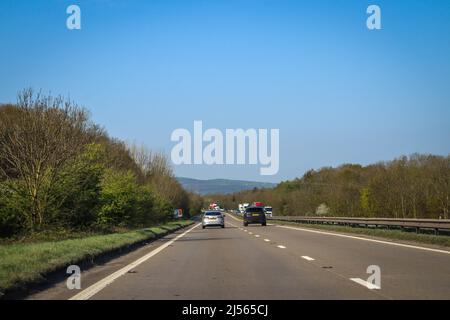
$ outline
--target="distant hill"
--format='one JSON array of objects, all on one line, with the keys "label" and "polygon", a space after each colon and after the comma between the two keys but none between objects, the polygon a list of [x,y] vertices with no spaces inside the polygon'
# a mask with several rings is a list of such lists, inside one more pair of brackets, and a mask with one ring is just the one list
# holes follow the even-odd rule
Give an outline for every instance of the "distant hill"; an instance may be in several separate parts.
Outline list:
[{"label": "distant hill", "polygon": [[219,193],[226,194],[237,192],[245,190],[250,190],[256,188],[272,188],[277,185],[274,183],[270,183],[238,180],[218,179],[203,180],[188,178],[181,177],[177,177],[177,179],[186,190],[192,191],[198,193],[202,195]]}]

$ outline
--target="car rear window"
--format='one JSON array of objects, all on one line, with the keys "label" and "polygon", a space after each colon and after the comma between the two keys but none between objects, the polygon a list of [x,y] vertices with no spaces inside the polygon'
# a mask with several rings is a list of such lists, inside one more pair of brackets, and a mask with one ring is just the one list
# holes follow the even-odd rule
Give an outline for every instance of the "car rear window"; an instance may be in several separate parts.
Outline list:
[{"label": "car rear window", "polygon": [[221,214],[221,212],[206,212],[205,215],[210,216],[220,216]]},{"label": "car rear window", "polygon": [[246,211],[248,213],[263,213],[263,208],[247,208]]}]

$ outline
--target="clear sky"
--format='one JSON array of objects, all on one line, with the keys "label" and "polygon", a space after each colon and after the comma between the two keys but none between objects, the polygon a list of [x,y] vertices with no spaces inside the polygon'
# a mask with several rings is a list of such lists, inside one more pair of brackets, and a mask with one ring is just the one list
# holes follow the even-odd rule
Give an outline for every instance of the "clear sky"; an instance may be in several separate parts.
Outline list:
[{"label": "clear sky", "polygon": [[[174,143],[169,140],[175,128],[193,129],[193,120],[202,120],[205,128],[280,128],[280,170],[276,176],[259,176],[259,166],[176,166],[176,175],[198,178],[229,178],[275,182],[300,176],[308,169],[350,163],[367,164],[416,152],[446,155],[450,153],[450,0],[383,1],[341,0],[320,1],[208,0],[201,1],[145,0],[38,1],[2,0],[0,4],[0,102],[14,102],[18,91],[27,87],[68,96],[90,110],[94,121],[105,127],[112,136],[145,144],[154,149],[169,153]],[[380,5],[382,14],[382,30],[369,31],[366,27],[366,8],[371,4]],[[82,14],[82,29],[70,31],[66,27],[66,8],[71,4],[79,4]]]}]

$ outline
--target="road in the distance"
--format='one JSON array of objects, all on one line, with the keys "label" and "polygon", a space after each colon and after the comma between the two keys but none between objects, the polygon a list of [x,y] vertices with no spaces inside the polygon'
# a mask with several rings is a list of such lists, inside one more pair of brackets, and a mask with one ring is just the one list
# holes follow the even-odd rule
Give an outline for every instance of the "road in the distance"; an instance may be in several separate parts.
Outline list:
[{"label": "road in the distance", "polygon": [[[92,295],[90,299],[287,299],[450,299],[450,254],[397,246],[298,230],[275,226],[260,227],[256,225],[243,228],[241,222],[228,215],[226,228],[203,229],[199,225],[180,237],[186,229],[133,253],[134,257],[125,263],[123,258],[85,273],[84,279],[97,278],[83,283],[91,285],[143,255],[180,236],[176,241],[172,242],[162,250]],[[370,276],[366,272],[368,265],[378,265],[381,270],[381,289],[368,289],[363,282]],[[30,298],[35,299],[43,298],[52,299],[70,298],[76,294],[61,287],[57,290],[41,293]],[[350,279],[361,279],[359,283]]]}]

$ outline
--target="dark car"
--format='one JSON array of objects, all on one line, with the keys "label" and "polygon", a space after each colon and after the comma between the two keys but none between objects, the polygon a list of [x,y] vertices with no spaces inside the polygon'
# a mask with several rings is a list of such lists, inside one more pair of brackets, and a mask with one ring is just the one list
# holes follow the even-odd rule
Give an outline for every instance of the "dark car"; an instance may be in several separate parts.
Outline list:
[{"label": "dark car", "polygon": [[244,226],[248,226],[248,224],[261,224],[262,226],[266,226],[266,216],[264,210],[264,208],[262,207],[251,206],[246,208],[243,218],[243,222]]}]

